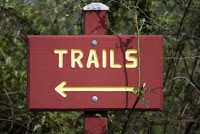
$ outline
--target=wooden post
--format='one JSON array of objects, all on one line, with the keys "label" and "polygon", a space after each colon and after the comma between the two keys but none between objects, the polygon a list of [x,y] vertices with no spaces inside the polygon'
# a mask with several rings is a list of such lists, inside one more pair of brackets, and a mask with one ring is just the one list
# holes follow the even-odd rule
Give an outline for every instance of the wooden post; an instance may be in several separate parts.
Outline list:
[{"label": "wooden post", "polygon": [[[88,5],[87,5],[83,8],[84,12],[84,34],[87,35],[105,35],[107,34],[108,24],[108,15],[107,15],[109,8],[105,5],[101,3],[92,3]],[[107,116],[107,111],[85,111],[84,114],[84,130],[85,134],[106,134],[108,133]]]}]

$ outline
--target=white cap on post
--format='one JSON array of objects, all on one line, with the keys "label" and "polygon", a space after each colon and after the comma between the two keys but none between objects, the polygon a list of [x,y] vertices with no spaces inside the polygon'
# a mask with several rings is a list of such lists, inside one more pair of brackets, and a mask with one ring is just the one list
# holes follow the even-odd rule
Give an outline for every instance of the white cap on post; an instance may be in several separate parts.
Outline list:
[{"label": "white cap on post", "polygon": [[84,12],[85,11],[92,10],[107,10],[108,12],[109,8],[109,7],[99,2],[94,2],[96,3],[93,2],[83,7]]}]

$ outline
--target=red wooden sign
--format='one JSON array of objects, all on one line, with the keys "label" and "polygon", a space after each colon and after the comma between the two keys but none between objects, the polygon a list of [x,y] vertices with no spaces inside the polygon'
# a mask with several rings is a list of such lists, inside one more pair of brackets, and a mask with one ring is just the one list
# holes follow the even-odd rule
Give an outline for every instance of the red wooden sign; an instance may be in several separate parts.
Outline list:
[{"label": "red wooden sign", "polygon": [[136,93],[138,86],[138,80],[141,84],[146,83],[145,89],[148,89],[143,98],[136,106],[137,109],[150,109],[161,110],[162,108],[163,91],[162,68],[162,36],[158,35],[141,35],[139,47],[137,41],[138,40],[137,36],[129,35],[95,35],[67,36],[43,35],[37,36],[32,35],[28,37],[28,108],[31,110],[107,110],[122,110],[131,108],[137,96]]}]

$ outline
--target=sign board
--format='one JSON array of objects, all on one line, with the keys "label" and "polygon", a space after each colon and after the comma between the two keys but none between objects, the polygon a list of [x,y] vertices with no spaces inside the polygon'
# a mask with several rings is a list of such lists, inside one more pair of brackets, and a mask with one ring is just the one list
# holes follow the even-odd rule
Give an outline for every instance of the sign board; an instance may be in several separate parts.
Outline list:
[{"label": "sign board", "polygon": [[137,90],[139,80],[141,84],[146,83],[146,89],[150,89],[144,95],[143,100],[138,103],[136,107],[138,109],[148,109],[161,110],[162,108],[163,90],[162,69],[162,36],[158,35],[141,35],[139,47],[138,49],[138,37],[133,35],[84,35],[78,36],[44,35],[30,35],[28,38],[28,110],[85,110],[119,110],[130,109],[138,95],[130,92]]}]

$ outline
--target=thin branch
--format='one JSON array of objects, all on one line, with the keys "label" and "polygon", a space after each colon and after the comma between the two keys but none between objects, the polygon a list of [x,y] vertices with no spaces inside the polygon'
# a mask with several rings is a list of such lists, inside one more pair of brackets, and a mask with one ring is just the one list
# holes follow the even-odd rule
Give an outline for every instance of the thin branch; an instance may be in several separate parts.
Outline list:
[{"label": "thin branch", "polygon": [[[128,123],[130,119],[130,117],[133,113],[135,110],[135,108],[137,104],[139,101],[139,100],[143,94],[139,94],[136,99],[131,109],[131,110],[128,115],[125,121],[125,123],[123,127],[122,134],[124,134]],[[144,88],[146,83],[142,85],[140,89],[140,90],[144,90],[142,89]]]},{"label": "thin branch", "polygon": [[183,24],[188,13],[188,11],[192,2],[192,0],[190,0],[188,3],[188,4],[185,10],[184,9],[184,13],[180,23],[179,28],[177,34],[177,40],[179,38],[183,25]]},{"label": "thin branch", "polygon": [[188,107],[189,103],[187,103],[184,107],[183,111],[182,109],[181,117],[184,117],[182,116],[186,113],[185,112]]},{"label": "thin branch", "polygon": [[174,77],[174,78],[169,81],[171,81],[179,79],[184,79],[196,90],[199,95],[200,95],[200,91],[199,90],[194,83],[190,81],[187,77],[181,76],[176,76],[178,77]]},{"label": "thin branch", "polygon": [[[159,24],[154,20],[149,17],[140,7],[137,7],[137,8],[145,17],[146,18],[150,21],[149,24],[155,24],[155,25],[164,30],[167,31],[171,32],[172,34],[176,33],[174,31],[161,25],[162,24]],[[152,22],[153,23],[151,23],[151,22]]]},{"label": "thin branch", "polygon": [[200,119],[199,118],[191,119],[181,119],[183,120],[177,119],[163,118],[153,118],[149,119],[149,121],[154,122],[161,122],[165,121],[173,123],[181,123],[179,122],[186,123],[184,122],[190,123],[191,122],[196,123],[200,123]]},{"label": "thin branch", "polygon": [[200,58],[200,56],[193,56],[179,57],[174,57],[166,56],[164,57],[163,58],[163,59],[167,59],[172,60],[177,59],[181,60],[188,59]]},{"label": "thin branch", "polygon": [[6,58],[6,56],[1,47],[0,48],[0,53],[4,58],[5,60]]},{"label": "thin branch", "polygon": [[13,124],[14,123],[25,128],[27,127],[23,125],[21,125],[23,124],[15,121],[16,120],[4,119],[0,119],[0,121],[12,122],[11,123]]}]

